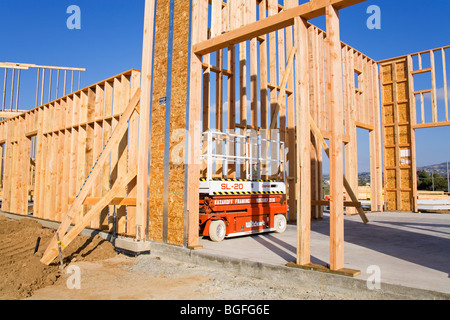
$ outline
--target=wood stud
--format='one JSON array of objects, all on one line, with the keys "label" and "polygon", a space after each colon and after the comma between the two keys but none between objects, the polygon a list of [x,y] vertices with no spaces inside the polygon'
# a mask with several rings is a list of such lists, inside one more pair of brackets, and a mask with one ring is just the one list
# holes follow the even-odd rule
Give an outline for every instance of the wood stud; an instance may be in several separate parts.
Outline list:
[{"label": "wood stud", "polygon": [[[140,71],[131,70],[124,73],[41,106],[0,123],[1,140],[5,140],[1,147],[5,149],[3,184],[3,195],[2,210],[13,213],[25,215],[32,211],[35,217],[61,222],[70,207],[70,198],[76,197],[84,182],[91,172],[105,145],[107,140],[111,135],[111,128],[104,124],[113,119],[117,122],[123,111],[119,109],[115,116],[107,112],[108,108],[105,97],[114,91],[121,91],[115,95],[124,97],[119,103],[127,105],[131,98],[129,93],[140,86],[136,83],[140,76]],[[123,174],[136,167],[137,154],[133,145],[137,145],[137,135],[130,132],[130,153],[122,159]],[[89,193],[94,197],[99,197],[110,189],[109,184],[104,190],[101,186],[104,178],[110,179],[109,168],[116,165],[107,163],[108,170],[99,175]],[[135,229],[132,222],[128,231],[124,223],[122,233],[135,236]],[[125,85],[114,87],[107,85],[122,79],[130,79]],[[89,226],[101,230],[99,216]],[[134,132],[137,127],[136,123],[137,119],[135,114],[130,122]],[[35,150],[35,166],[31,160],[32,146]],[[135,198],[133,186],[127,195]],[[28,202],[31,198],[33,202],[32,210],[29,210]],[[121,144],[126,150],[128,138]],[[34,180],[29,184],[30,176],[34,171]],[[81,211],[87,212],[89,207]],[[77,215],[75,222],[81,217]]]}]

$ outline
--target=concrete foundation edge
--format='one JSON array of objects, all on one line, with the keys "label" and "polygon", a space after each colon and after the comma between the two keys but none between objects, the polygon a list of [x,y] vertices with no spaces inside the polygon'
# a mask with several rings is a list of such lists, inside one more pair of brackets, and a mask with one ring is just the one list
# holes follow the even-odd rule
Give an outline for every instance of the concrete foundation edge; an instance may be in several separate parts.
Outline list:
[{"label": "concrete foundation edge", "polygon": [[164,244],[163,243],[151,242],[151,255],[169,258],[184,262],[194,263],[194,264],[233,271],[243,276],[253,277],[258,279],[276,281],[280,283],[293,284],[300,287],[307,288],[313,288],[329,292],[344,294],[352,294],[356,299],[373,300],[450,300],[450,294],[439,292],[385,283],[381,283],[381,289],[377,290],[368,290],[366,280],[364,280],[332,274],[264,263],[213,254],[199,250],[191,250],[187,248]]}]

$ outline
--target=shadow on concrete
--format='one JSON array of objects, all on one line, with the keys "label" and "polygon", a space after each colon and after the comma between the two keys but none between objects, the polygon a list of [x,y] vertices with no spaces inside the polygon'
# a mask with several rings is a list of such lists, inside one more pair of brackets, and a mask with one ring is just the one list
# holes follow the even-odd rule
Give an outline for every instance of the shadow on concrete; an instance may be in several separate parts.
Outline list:
[{"label": "shadow on concrete", "polygon": [[[296,257],[297,251],[295,247],[288,243],[282,240],[278,237],[270,233],[262,234],[253,237],[254,240],[263,246],[271,251],[276,254],[287,262],[296,262],[297,258]],[[327,265],[325,262],[311,255],[311,263],[318,264]]]},{"label": "shadow on concrete", "polygon": [[[344,219],[344,242],[351,243],[360,246],[400,259],[419,265],[443,272],[450,276],[450,237],[448,232],[442,231],[442,228],[450,228],[450,224],[433,224],[427,223],[423,224],[415,222],[383,221],[376,221],[376,224],[370,223],[365,225],[361,222]],[[313,231],[329,236],[329,216],[324,215],[323,221],[316,223],[312,223],[312,231]],[[424,231],[442,234],[442,237],[429,234],[423,234]],[[401,229],[398,227],[405,227],[417,229],[417,232]]]}]

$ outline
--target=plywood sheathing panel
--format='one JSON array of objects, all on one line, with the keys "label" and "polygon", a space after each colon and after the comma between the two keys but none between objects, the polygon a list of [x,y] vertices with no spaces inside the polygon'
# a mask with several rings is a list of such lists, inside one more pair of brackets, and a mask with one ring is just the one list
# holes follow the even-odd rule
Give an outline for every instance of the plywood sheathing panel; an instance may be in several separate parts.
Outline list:
[{"label": "plywood sheathing panel", "polygon": [[170,0],[164,0],[162,1],[157,1],[156,9],[155,36],[155,47],[153,84],[154,83],[152,100],[151,129],[151,142],[150,146],[151,150],[150,186],[148,206],[149,206],[149,239],[152,240],[162,242],[163,238],[163,208],[164,154],[165,142],[164,138],[165,128],[165,104],[159,104],[159,99],[167,96],[166,88],[167,74],[167,57],[168,45]]},{"label": "plywood sheathing panel", "polygon": [[187,111],[186,107],[187,87],[187,73],[189,34],[189,1],[175,1],[175,11],[173,49],[173,65],[171,97],[170,146],[169,175],[168,218],[168,243],[176,245],[183,245],[184,216],[185,196],[185,143]]},{"label": "plywood sheathing panel", "polygon": [[[155,60],[154,67],[151,124],[151,151],[149,214],[149,239],[156,241],[166,241],[171,244],[183,245],[184,234],[185,164],[185,149],[187,110],[187,77],[190,6],[188,1],[174,1],[173,46],[171,65],[169,66],[168,52],[170,1],[158,1],[156,9],[155,50]],[[168,69],[172,69],[170,91],[167,92]],[[167,188],[167,198],[164,200],[164,188]],[[163,97],[170,105],[160,102]],[[166,135],[166,130],[169,130],[168,141]],[[167,110],[170,106],[170,115],[167,114]],[[167,163],[169,168],[164,168]],[[163,222],[166,218],[167,225]],[[168,154],[169,159],[165,159]],[[168,215],[165,219],[164,214]]]},{"label": "plywood sheathing panel", "polygon": [[381,78],[383,130],[385,186],[385,198],[387,210],[416,211],[415,191],[415,156],[414,143],[411,114],[411,110],[413,102],[411,99],[411,81],[410,72],[408,68],[408,62],[407,57],[381,64]]}]

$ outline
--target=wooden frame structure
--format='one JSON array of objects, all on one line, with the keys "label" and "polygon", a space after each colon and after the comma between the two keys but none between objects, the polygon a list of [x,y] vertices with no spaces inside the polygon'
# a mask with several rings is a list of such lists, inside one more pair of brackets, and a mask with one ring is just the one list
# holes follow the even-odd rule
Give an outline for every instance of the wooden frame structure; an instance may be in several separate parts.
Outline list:
[{"label": "wooden frame structure", "polygon": [[[34,217],[55,221],[62,221],[74,200],[78,195],[116,125],[126,105],[130,100],[131,92],[139,89],[140,71],[131,70],[124,73],[75,92],[9,119],[0,123],[0,145],[5,153],[4,162],[2,205],[2,211],[25,215],[32,211]],[[74,219],[75,223],[100,198],[108,192],[116,180],[130,170],[136,167],[137,155],[137,140],[138,118],[136,114],[130,121],[128,131],[129,141],[136,141],[127,147],[127,135],[118,147],[111,152],[111,159],[100,168],[101,174],[95,182],[95,186],[89,190],[85,205]],[[116,199],[109,208],[103,211],[90,223],[90,227],[123,235],[134,236],[136,232],[135,223],[135,208],[129,208],[127,213],[121,202]],[[127,189],[116,195],[129,203],[136,205],[136,181],[131,181]],[[29,200],[33,203],[32,208],[28,207]]]},{"label": "wooden frame structure", "polygon": [[[51,102],[54,93],[56,100],[61,96],[65,96],[68,88],[68,75],[71,74],[70,85],[70,92],[73,92],[74,86],[74,73],[78,72],[77,81],[78,79],[78,90],[80,90],[81,80],[81,73],[87,70],[83,68],[61,67],[19,63],[0,62],[0,69],[4,69],[3,87],[1,103],[0,118],[9,118],[23,112],[19,108],[21,77],[22,71],[35,69],[37,71],[36,88],[36,98],[35,107],[44,104],[44,98],[47,94],[47,102]],[[6,98],[9,93],[8,99],[10,103],[9,109],[7,109],[7,103]],[[62,93],[60,89],[61,81],[63,86]],[[56,77],[53,77],[53,72],[56,72]],[[48,74],[48,78],[46,80],[46,74]],[[11,74],[11,80],[8,79]]]},{"label": "wooden frame structure", "polygon": [[[309,229],[313,200],[320,200],[322,140],[323,136],[330,141],[331,170],[333,187],[331,201],[332,213],[331,270],[343,270],[343,242],[344,182],[350,191],[357,186],[355,126],[371,130],[372,178],[377,189],[373,202],[375,208],[381,208],[381,151],[378,110],[377,67],[375,61],[340,42],[338,10],[363,1],[313,1],[299,6],[295,1],[285,1],[283,8],[276,0],[230,0],[225,3],[217,0],[200,0],[182,4],[172,1],[148,1],[146,5],[146,38],[158,29],[153,41],[145,42],[143,60],[143,81],[148,83],[142,91],[142,100],[147,99],[141,110],[142,140],[148,142],[148,151],[140,154],[138,176],[145,175],[146,181],[142,183],[137,195],[138,211],[148,223],[148,239],[186,246],[192,248],[198,247],[198,188],[202,170],[201,153],[201,132],[213,128],[219,130],[254,130],[261,133],[271,129],[278,129],[282,140],[288,145],[291,219],[298,221],[298,265],[309,265]],[[171,154],[176,147],[175,130],[187,130],[182,144],[187,144],[181,163],[174,163]],[[309,24],[307,20],[327,13],[327,33]],[[309,114],[313,124],[318,123],[320,134],[311,141],[310,119],[304,114]],[[347,169],[348,181],[344,179],[343,142],[348,145]],[[241,170],[232,166],[227,168],[226,176],[237,175]],[[360,76],[362,87],[355,88],[354,77],[355,70]],[[174,95],[179,91],[187,98],[178,102]],[[174,68],[178,58],[186,63],[183,68]],[[320,218],[320,209],[315,205],[312,217]],[[308,185],[299,181],[313,181],[312,196]],[[151,118],[148,122],[142,116],[144,108]],[[224,170],[219,163],[218,173],[224,174]],[[358,202],[346,201],[358,208]],[[175,87],[172,79],[177,79],[179,85]],[[175,215],[184,212],[184,219]],[[340,91],[342,79],[347,80]]]},{"label": "wooden frame structure", "polygon": [[[443,126],[450,126],[449,115],[446,58],[450,45],[434,49],[380,61],[380,71],[383,129],[384,166],[385,182],[385,198],[387,210],[411,211],[418,212],[417,199],[418,199],[417,188],[415,136],[415,129],[428,128]],[[438,101],[437,73],[442,79],[443,101]],[[429,75],[430,79],[420,79],[421,85],[425,82],[425,89],[417,89],[419,80],[416,76]],[[431,104],[426,108],[424,98],[429,93]],[[440,69],[438,69],[436,55],[440,55],[441,60]],[[425,61],[428,56],[429,61]]]},{"label": "wooden frame structure", "polygon": [[[36,136],[36,165],[33,215],[62,222],[58,237],[64,242],[73,238],[74,233],[66,233],[68,225],[75,224],[77,230],[86,225],[142,240],[155,241],[195,248],[199,247],[199,181],[202,175],[201,146],[202,132],[210,129],[248,131],[279,137],[287,147],[290,220],[297,221],[298,233],[296,266],[314,268],[310,261],[310,220],[322,216],[322,151],[330,157],[331,198],[330,202],[330,271],[355,275],[356,271],[344,269],[344,206],[352,207],[368,222],[355,195],[357,188],[357,158],[356,127],[370,130],[371,174],[373,188],[372,207],[381,210],[381,143],[377,62],[340,41],[339,10],[365,0],[315,0],[299,5],[297,0],[285,0],[282,7],[277,0],[209,0],[146,0],[142,73],[132,70],[66,96],[0,123],[0,146],[6,148],[3,197],[3,210],[23,214],[28,213],[24,200],[29,176],[27,155],[31,153],[29,138]],[[218,163],[216,174],[237,177],[243,173],[237,165],[226,167]],[[311,24],[307,20],[326,15],[326,32]],[[49,264],[56,255],[54,239],[42,261]],[[237,145],[229,145],[233,152],[240,152]],[[140,91],[140,104],[135,100]]]}]

